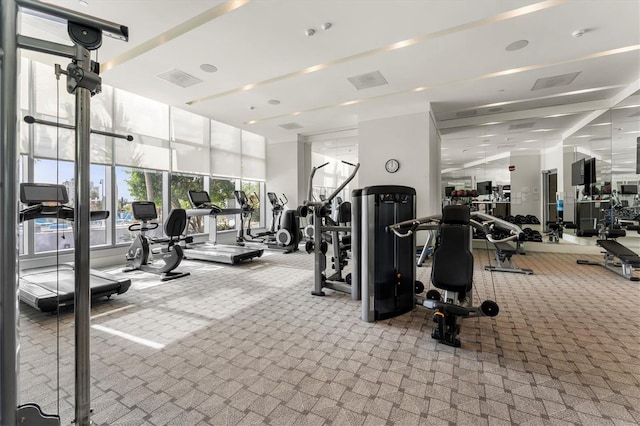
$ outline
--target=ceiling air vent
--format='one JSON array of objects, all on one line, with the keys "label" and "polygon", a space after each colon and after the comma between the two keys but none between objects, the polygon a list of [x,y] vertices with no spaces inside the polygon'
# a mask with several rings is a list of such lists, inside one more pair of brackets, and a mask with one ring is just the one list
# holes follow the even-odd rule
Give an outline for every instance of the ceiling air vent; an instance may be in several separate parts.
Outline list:
[{"label": "ceiling air vent", "polygon": [[531,90],[533,91],[543,89],[551,88],[568,85],[572,83],[575,78],[580,74],[580,72],[572,73],[554,76],[538,79],[533,86]]},{"label": "ceiling air vent", "polygon": [[203,81],[183,71],[182,71],[175,68],[160,74],[156,75],[157,78],[164,80],[181,87],[186,88],[202,82]]},{"label": "ceiling air vent", "polygon": [[303,128],[303,126],[293,122],[289,122],[291,123],[286,123],[278,125],[280,127],[287,130],[294,130]]},{"label": "ceiling air vent", "polygon": [[456,117],[459,118],[465,118],[477,116],[477,110],[465,110],[467,111],[462,111],[456,112]]},{"label": "ceiling air vent", "polygon": [[525,123],[513,124],[509,126],[508,131],[516,130],[520,130],[533,128],[535,122],[527,122],[529,123]]},{"label": "ceiling air vent", "polygon": [[388,84],[387,80],[384,77],[379,71],[374,71],[376,72],[372,72],[348,78],[351,83],[358,90],[375,87]]}]

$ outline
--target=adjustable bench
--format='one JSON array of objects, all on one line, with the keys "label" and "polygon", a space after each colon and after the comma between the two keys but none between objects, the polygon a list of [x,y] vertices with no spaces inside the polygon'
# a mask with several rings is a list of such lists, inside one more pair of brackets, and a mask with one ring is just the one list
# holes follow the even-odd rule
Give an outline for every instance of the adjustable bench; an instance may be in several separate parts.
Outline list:
[{"label": "adjustable bench", "polygon": [[534,272],[530,269],[516,268],[512,260],[512,256],[518,252],[517,248],[507,242],[497,242],[493,242],[495,249],[495,254],[497,266],[489,265],[485,266],[485,270],[490,271],[503,272],[518,273],[530,275]]},{"label": "adjustable bench", "polygon": [[[599,239],[596,244],[604,249],[604,262],[596,262],[585,260],[577,260],[577,264],[588,265],[596,265],[604,267],[632,281],[640,281],[640,277],[634,274],[634,269],[640,269],[640,256],[636,253],[613,239]],[[605,231],[605,238],[615,238],[625,236],[626,231],[619,229]]]}]

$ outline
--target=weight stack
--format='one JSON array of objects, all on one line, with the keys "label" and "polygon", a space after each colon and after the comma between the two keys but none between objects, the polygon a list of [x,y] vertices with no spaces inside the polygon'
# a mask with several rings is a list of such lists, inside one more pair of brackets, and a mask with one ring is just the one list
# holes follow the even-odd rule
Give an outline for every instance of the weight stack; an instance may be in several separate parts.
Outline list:
[{"label": "weight stack", "polygon": [[416,189],[404,186],[387,185],[383,186],[371,186],[363,188],[361,197],[360,252],[360,276],[358,277],[362,284],[362,320],[368,322],[391,318],[411,311],[415,305],[415,282],[416,270],[415,247],[415,235],[404,238],[396,237],[394,233],[386,231],[386,227],[395,223],[415,218],[416,212],[415,199]]}]

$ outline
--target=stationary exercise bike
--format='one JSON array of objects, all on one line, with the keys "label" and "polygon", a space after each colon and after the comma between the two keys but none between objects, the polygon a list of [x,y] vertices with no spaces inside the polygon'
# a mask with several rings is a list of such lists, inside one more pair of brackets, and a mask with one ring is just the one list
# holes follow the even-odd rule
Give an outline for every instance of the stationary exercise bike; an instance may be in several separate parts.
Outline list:
[{"label": "stationary exercise bike", "polygon": [[[151,222],[158,218],[157,211],[154,203],[149,201],[138,201],[132,203],[132,211],[134,218],[140,222],[129,226],[129,231],[138,232],[137,236],[130,246],[126,255],[127,265],[123,272],[129,272],[135,270],[140,270],[161,275],[161,281],[167,281],[190,275],[190,272],[173,272],[179,265],[184,257],[182,248],[177,242],[188,239],[180,237],[187,223],[187,217],[184,209],[174,209],[164,223],[164,232],[170,238],[164,239],[150,238],[146,233],[159,227],[158,222]],[[152,251],[149,246],[154,243],[167,243],[167,246]]]}]

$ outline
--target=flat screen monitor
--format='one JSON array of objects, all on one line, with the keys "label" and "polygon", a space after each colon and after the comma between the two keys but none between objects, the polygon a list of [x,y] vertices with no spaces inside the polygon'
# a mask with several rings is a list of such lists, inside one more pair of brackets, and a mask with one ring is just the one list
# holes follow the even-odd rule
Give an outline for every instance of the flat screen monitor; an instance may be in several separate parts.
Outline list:
[{"label": "flat screen monitor", "polygon": [[490,181],[485,181],[483,182],[478,182],[477,185],[477,189],[478,195],[488,195],[492,194],[492,182]]},{"label": "flat screen monitor", "polygon": [[632,185],[621,185],[621,188],[620,193],[623,194],[637,194],[638,192],[638,186],[636,185],[630,184]]},{"label": "flat screen monitor", "polygon": [[210,198],[207,192],[205,191],[197,191],[189,190],[188,195],[192,205],[195,207],[202,206],[209,204],[210,204]]},{"label": "flat screen monitor", "polygon": [[584,185],[585,183],[584,177],[585,171],[585,161],[586,160],[582,159],[572,163],[571,168],[572,173],[571,184],[573,186]]},{"label": "flat screen monitor", "polygon": [[131,203],[133,216],[137,220],[152,220],[157,219],[157,212],[155,204],[153,202],[146,201],[136,202]]},{"label": "flat screen monitor", "polygon": [[455,189],[455,186],[448,186],[444,188],[444,195],[447,197],[451,196],[452,191],[456,190]]},{"label": "flat screen monitor", "polygon": [[20,183],[20,201],[25,204],[29,205],[33,205],[48,202],[53,202],[61,204],[65,204],[69,202],[67,190],[63,185],[55,184],[27,183]]},{"label": "flat screen monitor", "polygon": [[584,173],[584,185],[593,185],[596,181],[596,158],[590,158],[585,160]]}]

